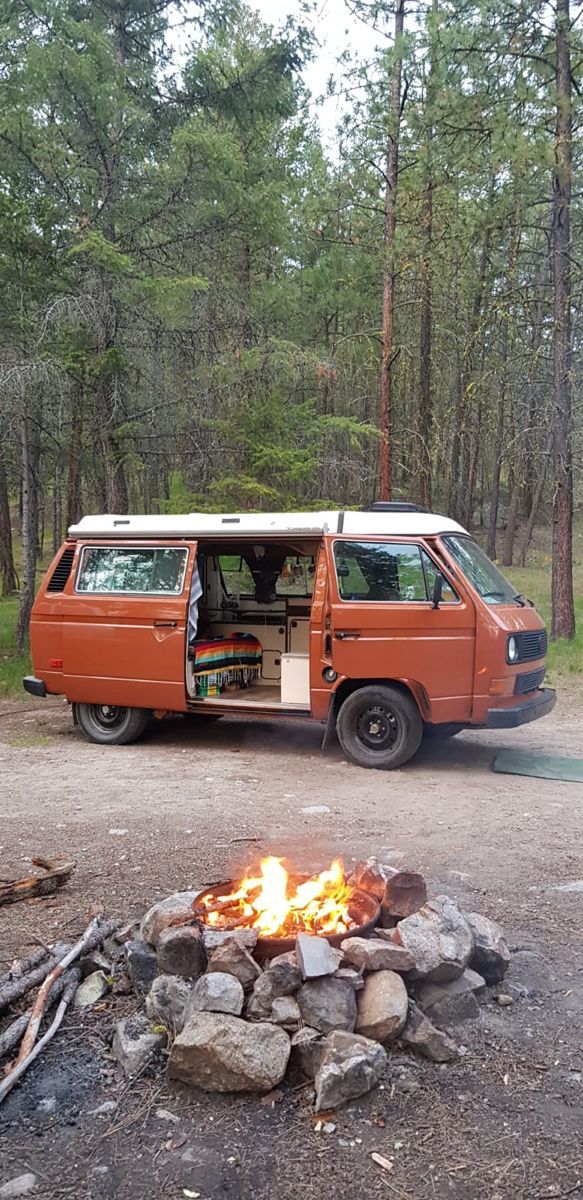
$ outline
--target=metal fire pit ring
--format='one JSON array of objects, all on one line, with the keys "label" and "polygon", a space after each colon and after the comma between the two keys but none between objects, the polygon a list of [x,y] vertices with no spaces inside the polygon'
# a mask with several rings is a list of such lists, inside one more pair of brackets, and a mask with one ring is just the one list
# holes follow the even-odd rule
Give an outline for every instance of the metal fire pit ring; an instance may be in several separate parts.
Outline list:
[{"label": "metal fire pit ring", "polygon": [[[338,947],[342,941],[354,936],[365,937],[370,934],[379,921],[380,915],[380,903],[374,896],[355,887],[348,906],[350,915],[356,923],[354,927],[344,932],[318,935],[326,938],[331,946]],[[295,949],[296,936],[277,938],[259,936],[253,955],[259,960],[271,959]],[[228,895],[240,885],[231,880],[210,884],[200,892],[193,903],[200,924],[218,932],[229,932],[220,926],[209,926],[204,920],[199,907],[201,899],[208,897],[216,897]],[[295,886],[314,877],[307,875],[290,875],[290,883]]]}]

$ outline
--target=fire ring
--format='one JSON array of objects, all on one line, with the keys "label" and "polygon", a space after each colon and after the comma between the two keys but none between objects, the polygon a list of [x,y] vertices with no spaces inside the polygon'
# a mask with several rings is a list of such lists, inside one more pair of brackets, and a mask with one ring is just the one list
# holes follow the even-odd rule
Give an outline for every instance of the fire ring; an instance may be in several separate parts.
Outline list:
[{"label": "fire ring", "polygon": [[[355,923],[350,929],[337,933],[317,934],[326,939],[330,945],[337,947],[348,938],[356,936],[363,937],[369,935],[380,920],[380,904],[374,896],[355,887],[348,903],[349,914]],[[209,929],[224,930],[219,926],[213,926],[205,922],[203,908],[208,900],[227,896],[239,886],[234,880],[211,884],[199,894],[193,904],[198,922]],[[259,935],[253,955],[259,960],[272,958],[295,949],[296,936],[272,937]],[[308,881],[311,877],[307,875],[290,875],[290,883],[296,885]]]}]

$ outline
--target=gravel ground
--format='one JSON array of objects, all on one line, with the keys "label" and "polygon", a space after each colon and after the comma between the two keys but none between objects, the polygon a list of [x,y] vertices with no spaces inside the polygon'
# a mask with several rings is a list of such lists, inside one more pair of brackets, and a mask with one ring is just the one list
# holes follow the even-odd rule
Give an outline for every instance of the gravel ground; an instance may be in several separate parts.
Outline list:
[{"label": "gravel ground", "polygon": [[[333,1116],[334,1132],[316,1134],[307,1091],[288,1093],[271,1106],[253,1098],[210,1097],[168,1089],[156,1072],[129,1086],[119,1079],[108,1051],[113,1018],[131,1009],[131,998],[111,997],[100,1012],[69,1015],[63,1031],[4,1105],[0,1118],[0,1184],[28,1170],[38,1174],[37,1196],[159,1200],[196,1191],[205,1200],[281,1197],[373,1197],[544,1200],[583,1193],[583,1038],[583,890],[560,890],[583,879],[583,785],[492,774],[493,753],[501,746],[577,756],[581,751],[582,715],[576,701],[563,700],[550,718],[512,733],[465,733],[448,742],[428,744],[408,766],[390,774],[363,770],[344,761],[338,748],[320,753],[321,729],[295,722],[169,720],[156,725],[142,743],[108,750],[85,743],[72,727],[69,710],[60,701],[0,707],[1,839],[5,878],[27,874],[32,854],[65,854],[79,864],[70,884],[54,898],[1,909],[0,969],[30,948],[35,937],[50,941],[63,932],[69,941],[102,906],[108,914],[130,920],[162,894],[233,875],[264,852],[284,854],[299,870],[319,869],[338,853],[349,862],[372,852],[423,871],[433,892],[444,892],[502,922],[515,953],[509,981],[515,1003],[502,1010],[490,995],[479,1018],[456,1031],[466,1051],[457,1065],[439,1068],[394,1052],[384,1087]],[[372,1150],[392,1161],[389,1172],[372,1162]],[[105,1115],[92,1112],[107,1099],[119,1106]],[[155,1115],[160,1107],[180,1118],[171,1123]]]}]

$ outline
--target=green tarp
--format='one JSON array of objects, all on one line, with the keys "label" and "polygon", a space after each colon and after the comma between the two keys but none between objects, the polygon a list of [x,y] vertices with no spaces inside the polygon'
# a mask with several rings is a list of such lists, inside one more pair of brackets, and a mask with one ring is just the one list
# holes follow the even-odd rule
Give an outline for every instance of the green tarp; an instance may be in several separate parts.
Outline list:
[{"label": "green tarp", "polygon": [[494,759],[493,768],[495,772],[514,774],[524,776],[583,783],[583,759],[525,752],[526,751],[504,750],[498,753]]}]

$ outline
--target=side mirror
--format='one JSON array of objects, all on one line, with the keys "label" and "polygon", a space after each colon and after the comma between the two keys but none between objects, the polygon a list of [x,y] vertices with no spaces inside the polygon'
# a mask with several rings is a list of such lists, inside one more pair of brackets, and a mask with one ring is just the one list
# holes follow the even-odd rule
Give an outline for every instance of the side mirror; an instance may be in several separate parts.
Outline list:
[{"label": "side mirror", "polygon": [[446,581],[442,573],[438,571],[436,574],[434,584],[432,599],[432,609],[438,609],[442,600],[443,588]]}]

